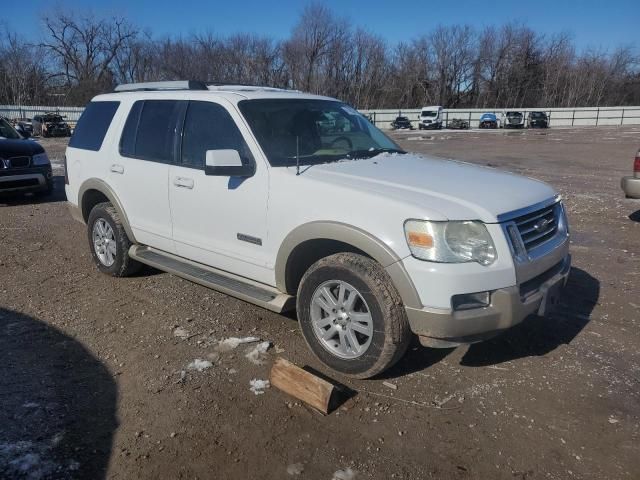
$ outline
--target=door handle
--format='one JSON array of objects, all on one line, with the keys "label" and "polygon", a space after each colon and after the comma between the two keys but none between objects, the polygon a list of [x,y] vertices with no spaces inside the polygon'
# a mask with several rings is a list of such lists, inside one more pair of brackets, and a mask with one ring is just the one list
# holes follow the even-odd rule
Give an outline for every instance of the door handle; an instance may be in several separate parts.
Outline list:
[{"label": "door handle", "polygon": [[114,173],[123,174],[124,172],[124,167],[121,165],[116,164],[112,164],[110,168],[110,171]]},{"label": "door handle", "polygon": [[173,184],[177,187],[191,189],[193,189],[194,185],[194,180],[189,178],[181,177],[175,177],[173,181]]}]

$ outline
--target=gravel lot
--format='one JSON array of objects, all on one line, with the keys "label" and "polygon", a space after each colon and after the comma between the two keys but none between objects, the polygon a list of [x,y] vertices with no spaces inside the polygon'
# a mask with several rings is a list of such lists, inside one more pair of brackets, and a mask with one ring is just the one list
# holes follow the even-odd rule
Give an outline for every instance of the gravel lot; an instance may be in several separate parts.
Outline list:
[{"label": "gravel lot", "polygon": [[[273,359],[278,355],[328,374],[308,351],[294,317],[278,315],[149,268],[135,278],[115,279],[99,274],[91,263],[85,229],[69,217],[64,201],[61,161],[67,139],[41,140],[56,165],[57,193],[51,199],[15,198],[0,201],[0,478],[134,478],[331,479],[335,471],[352,469],[359,479],[481,478],[486,479],[640,479],[640,294],[640,203],[624,199],[618,183],[621,175],[629,174],[636,149],[640,146],[640,127],[612,128],[536,131],[405,132],[394,135],[405,149],[489,165],[547,181],[560,191],[566,200],[572,228],[574,266],[560,311],[551,318],[531,318],[505,334],[488,342],[450,350],[431,350],[413,346],[404,360],[382,378],[363,382],[333,376],[357,393],[340,409],[325,418],[273,388],[258,396],[249,390],[251,379],[266,379]],[[260,366],[244,357],[253,344],[222,352],[216,347],[220,339],[252,335],[273,343]],[[194,359],[212,360],[213,367],[200,371],[187,369]]]}]

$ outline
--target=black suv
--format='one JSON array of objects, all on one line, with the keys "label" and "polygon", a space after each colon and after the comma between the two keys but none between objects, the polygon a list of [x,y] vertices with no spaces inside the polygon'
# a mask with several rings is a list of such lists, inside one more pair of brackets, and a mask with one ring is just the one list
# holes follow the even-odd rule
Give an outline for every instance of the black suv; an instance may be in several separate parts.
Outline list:
[{"label": "black suv", "polygon": [[398,116],[395,120],[391,122],[391,125],[392,129],[408,129],[413,130],[413,126],[407,116]]},{"label": "black suv", "polygon": [[549,124],[549,121],[546,113],[539,111],[533,111],[529,112],[527,120],[528,126],[530,128],[548,128]]},{"label": "black suv", "polygon": [[41,145],[20,135],[6,119],[0,117],[0,193],[26,193],[30,192],[47,195],[51,193],[53,189],[52,168],[46,152]]},{"label": "black suv", "polygon": [[64,120],[62,116],[56,113],[45,113],[47,114],[34,116],[32,121],[33,135],[38,135],[44,137],[66,136],[67,137],[71,136],[71,130],[69,125]]}]

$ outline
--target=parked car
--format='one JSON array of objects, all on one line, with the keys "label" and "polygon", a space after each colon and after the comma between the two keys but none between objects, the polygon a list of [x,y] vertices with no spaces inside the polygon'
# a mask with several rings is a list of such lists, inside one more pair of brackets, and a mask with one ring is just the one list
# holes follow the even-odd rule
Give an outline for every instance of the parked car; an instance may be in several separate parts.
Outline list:
[{"label": "parked car", "polygon": [[468,129],[469,125],[468,121],[456,118],[455,118],[448,124],[448,128],[453,129]]},{"label": "parked car", "polygon": [[40,144],[20,135],[12,125],[5,118],[0,118],[0,193],[32,193],[48,195],[53,191],[52,171],[51,164],[45,151]]},{"label": "parked car", "polygon": [[480,117],[479,124],[479,128],[486,128],[495,129],[499,127],[499,122],[497,116],[493,113],[485,113]]},{"label": "parked car", "polygon": [[36,136],[48,137],[63,136],[71,136],[71,129],[67,122],[65,122],[62,116],[56,113],[47,113],[43,115],[37,115],[33,117],[33,135]]},{"label": "parked car", "polygon": [[443,107],[439,106],[430,106],[428,107],[423,107],[421,111],[419,122],[419,129],[441,129],[443,122]]},{"label": "parked car", "polygon": [[[297,92],[249,86],[211,86],[198,82],[161,82],[118,86],[115,93],[96,96],[83,112],[66,152],[67,174],[66,194],[73,217],[87,224],[88,245],[96,267],[108,276],[127,276],[146,264],[277,312],[296,308],[302,335],[319,360],[336,371],[363,379],[379,374],[403,356],[414,334],[424,346],[446,348],[495,336],[533,314],[545,315],[556,302],[570,272],[569,233],[563,204],[555,190],[542,182],[480,166],[406,152],[352,108],[338,100]],[[319,125],[328,115],[349,125],[338,134],[323,134]]]},{"label": "parked car", "polygon": [[391,126],[393,130],[402,129],[406,129],[413,130],[413,126],[407,116],[397,116],[396,119],[391,122]]},{"label": "parked car", "polygon": [[502,115],[501,126],[504,128],[524,128],[525,124],[525,117],[523,112],[517,111],[505,111]]},{"label": "parked car", "polygon": [[13,124],[17,131],[23,135],[25,133],[32,137],[33,133],[33,129],[32,120],[29,118],[18,118],[14,119]]},{"label": "parked car", "polygon": [[539,111],[533,111],[528,113],[527,120],[527,126],[530,128],[549,128],[549,120],[545,112]]},{"label": "parked car", "polygon": [[623,177],[621,181],[621,186],[626,198],[640,199],[640,150],[638,150],[635,157],[633,167],[633,175]]}]

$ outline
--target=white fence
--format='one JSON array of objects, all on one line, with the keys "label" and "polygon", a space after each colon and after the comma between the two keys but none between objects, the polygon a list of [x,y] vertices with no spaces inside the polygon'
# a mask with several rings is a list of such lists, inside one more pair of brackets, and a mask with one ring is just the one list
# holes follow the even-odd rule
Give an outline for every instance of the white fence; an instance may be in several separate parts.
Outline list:
[{"label": "white fence", "polygon": [[[510,109],[444,109],[444,122],[445,126],[455,118],[467,120],[472,128],[478,128],[480,116],[484,113],[495,113],[499,119],[502,112],[510,110],[524,112],[525,116],[531,111],[543,111],[548,115],[550,127],[559,126],[603,126],[640,125],[640,106],[631,106],[627,107],[607,107],[567,108],[534,108],[520,109],[516,108]],[[407,116],[416,129],[421,109],[376,109],[374,110],[360,110],[363,114],[368,115],[376,126],[383,129],[390,128],[390,123],[398,116]]]},{"label": "white fence", "polygon": [[4,105],[0,105],[0,116],[11,119],[20,118],[33,118],[34,116],[48,112],[54,112],[62,115],[65,119],[71,123],[77,122],[85,107],[68,107],[46,106],[26,106]]},{"label": "white fence", "polygon": [[[631,106],[627,107],[615,107],[559,108],[511,109],[524,112],[525,116],[530,111],[544,111],[549,117],[551,127],[558,126],[569,126],[640,125],[640,106]],[[31,118],[39,113],[54,112],[58,113],[71,123],[76,123],[83,111],[83,107],[24,106],[23,106],[0,105],[0,115],[10,119],[17,118]],[[407,116],[417,128],[420,109],[376,109],[374,110],[361,110],[362,113],[368,115],[377,126],[385,129],[390,128],[390,124],[398,115]],[[494,113],[500,116],[501,112],[508,109],[444,109],[444,120],[445,126],[455,118],[467,120],[472,128],[478,127],[480,116],[484,113]]]}]

